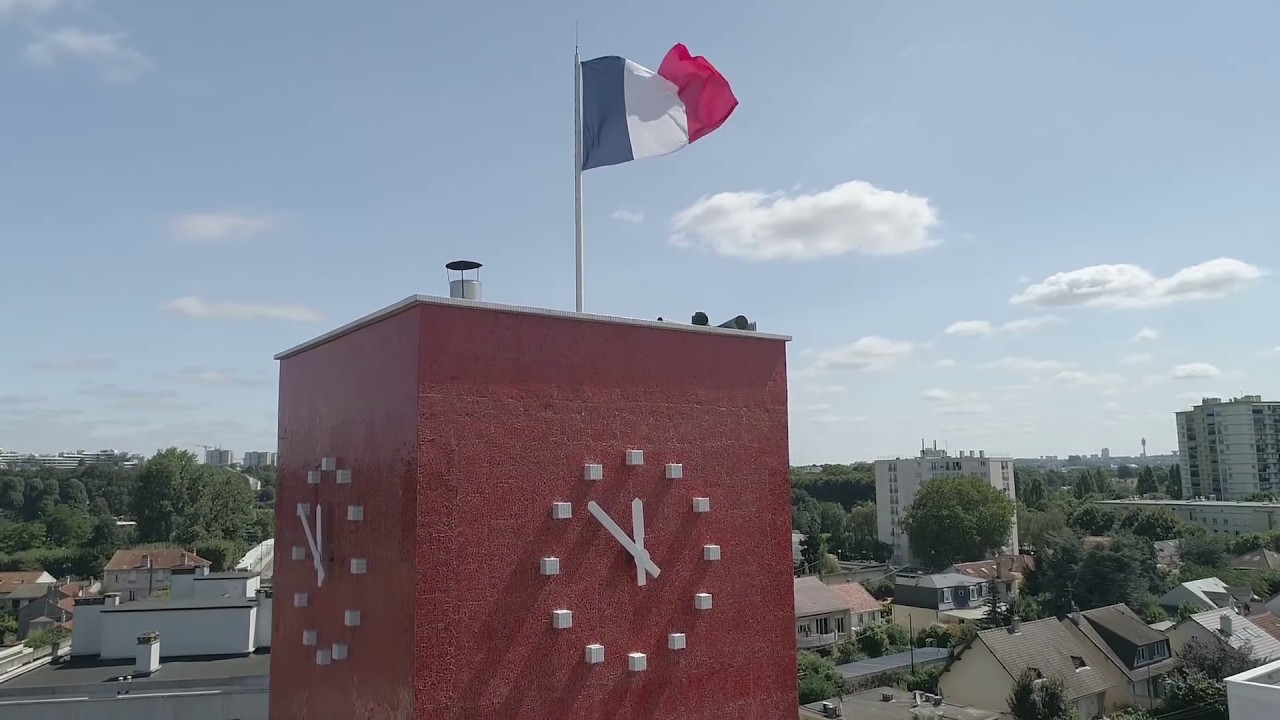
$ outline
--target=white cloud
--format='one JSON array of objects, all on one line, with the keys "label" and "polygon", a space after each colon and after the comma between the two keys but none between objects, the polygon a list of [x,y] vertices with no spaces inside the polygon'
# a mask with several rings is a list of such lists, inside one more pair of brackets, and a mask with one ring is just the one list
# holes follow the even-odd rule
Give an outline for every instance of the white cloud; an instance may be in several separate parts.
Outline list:
[{"label": "white cloud", "polygon": [[957,364],[955,360],[951,359],[940,359],[934,363],[934,367],[941,368],[949,368],[956,367]]},{"label": "white cloud", "polygon": [[1125,411],[1124,407],[1114,401],[1112,402],[1108,402],[1102,405],[1100,409],[1106,412],[1116,413],[1120,413]]},{"label": "white cloud", "polygon": [[1267,274],[1262,269],[1235,259],[1220,258],[1182,269],[1167,278],[1159,278],[1141,267],[1130,264],[1097,265],[1055,274],[1038,283],[1029,286],[1009,301],[1014,304],[1026,304],[1048,307],[1075,306],[1121,308],[1141,308],[1160,307],[1183,301],[1217,298],[1239,289]]},{"label": "white cloud", "polygon": [[1092,373],[1076,370],[1068,370],[1057,373],[1053,378],[1054,384],[1067,385],[1087,385],[1110,386],[1122,384],[1126,379],[1121,375],[1116,373]]},{"label": "white cloud", "polygon": [[985,320],[967,320],[954,322],[944,330],[944,334],[955,336],[990,336],[996,333],[1019,335],[1037,330],[1060,321],[1058,317],[1050,315],[1044,315],[1014,320],[998,325]]},{"label": "white cloud", "polygon": [[0,21],[21,13],[26,13],[34,15],[47,13],[58,5],[58,0],[0,0]]},{"label": "white cloud", "polygon": [[27,44],[24,53],[28,62],[38,67],[49,68],[56,66],[64,59],[81,60],[97,67],[106,81],[113,82],[128,82],[154,69],[154,63],[137,50],[127,43],[123,33],[95,33],[72,27],[68,27],[51,33],[43,33],[40,38]]},{"label": "white cloud", "polygon": [[945,402],[953,400],[956,396],[953,392],[940,388],[932,388],[923,391],[921,395],[924,400],[928,402]]},{"label": "white cloud", "polygon": [[622,208],[620,208],[612,213],[611,217],[616,220],[632,224],[641,224],[644,219],[644,215],[643,211],[635,211]]},{"label": "white cloud", "polygon": [[23,395],[11,394],[0,396],[0,406],[25,406],[43,402],[46,398],[42,395]]},{"label": "white cloud", "polygon": [[925,197],[879,189],[864,181],[851,181],[814,194],[788,196],[780,192],[726,192],[703,197],[674,216],[672,243],[682,247],[701,247],[718,255],[756,260],[812,260],[854,253],[877,256],[911,253],[939,244],[929,233],[939,222],[936,211]]},{"label": "white cloud", "polygon": [[930,412],[935,415],[972,415],[987,414],[992,411],[991,406],[979,403],[973,404],[947,405],[936,407]]},{"label": "white cloud", "polygon": [[1280,357],[1280,346],[1267,350],[1265,350],[1258,354],[1264,357]]},{"label": "white cloud", "polygon": [[1153,356],[1146,353],[1134,353],[1122,357],[1120,361],[1123,364],[1132,365],[1144,364],[1153,361]]},{"label": "white cloud", "polygon": [[179,401],[175,392],[169,391],[134,390],[122,387],[116,384],[107,383],[88,387],[79,390],[81,394],[100,397],[107,399],[112,407],[121,408],[164,409],[185,409],[195,407],[191,404]]},{"label": "white cloud", "polygon": [[196,366],[189,366],[178,369],[175,373],[158,376],[160,380],[173,383],[216,386],[251,386],[264,384],[264,380],[247,376],[231,370],[222,370]]},{"label": "white cloud", "polygon": [[1173,379],[1177,380],[1200,379],[1210,379],[1222,377],[1222,371],[1210,364],[1197,362],[1179,365],[1175,367],[1170,371],[1169,376]]},{"label": "white cloud", "polygon": [[1148,326],[1144,326],[1141,330],[1138,331],[1132,339],[1133,342],[1152,341],[1159,339],[1160,333],[1156,330]]},{"label": "white cloud", "polygon": [[31,361],[28,366],[35,369],[82,372],[116,369],[119,364],[114,358],[97,356],[77,355],[42,358]]},{"label": "white cloud", "polygon": [[835,424],[841,421],[841,417],[831,413],[825,413],[810,418],[810,422],[814,424],[823,425]]},{"label": "white cloud", "polygon": [[186,296],[166,302],[162,308],[188,317],[201,318],[250,319],[271,319],[302,322],[321,322],[326,317],[318,310],[299,304],[276,304],[225,302],[210,302],[196,296]]},{"label": "white cloud", "polygon": [[276,224],[272,219],[230,212],[221,213],[198,213],[183,215],[174,219],[171,224],[171,232],[175,238],[188,242],[216,242],[236,238],[251,238],[269,230]]},{"label": "white cloud", "polygon": [[877,336],[866,336],[853,343],[840,347],[820,352],[814,366],[820,369],[849,369],[875,371],[889,369],[899,364],[914,352],[915,346],[910,342],[890,340]]},{"label": "white cloud", "polygon": [[1051,360],[1036,360],[1032,358],[1015,356],[1006,356],[992,362],[979,366],[984,369],[996,369],[1030,375],[1040,375],[1060,372],[1070,368],[1072,364],[1064,362]]}]

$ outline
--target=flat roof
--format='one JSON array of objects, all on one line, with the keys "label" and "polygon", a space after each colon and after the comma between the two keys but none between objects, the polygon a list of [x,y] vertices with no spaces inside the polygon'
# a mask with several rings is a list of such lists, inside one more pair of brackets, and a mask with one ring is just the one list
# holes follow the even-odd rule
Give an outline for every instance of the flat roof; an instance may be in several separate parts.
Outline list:
[{"label": "flat roof", "polygon": [[847,679],[855,679],[911,667],[914,659],[914,664],[933,664],[945,661],[950,654],[947,648],[926,647],[883,656],[839,665],[835,668]]},{"label": "flat roof", "polygon": [[196,581],[207,580],[247,579],[259,576],[259,572],[239,571],[226,571],[224,572],[209,573],[202,576],[198,575],[194,578]]},{"label": "flat roof", "polygon": [[139,612],[185,610],[214,609],[247,609],[256,606],[256,600],[252,598],[221,598],[210,598],[174,600],[164,599],[149,599],[122,603],[118,606],[102,608],[102,612]]},{"label": "flat roof", "polygon": [[662,329],[735,336],[770,340],[791,341],[791,336],[708,326],[697,326],[681,322],[648,320],[582,313],[553,309],[529,307],[425,295],[412,295],[400,301],[275,355],[275,360],[281,360],[318,346],[420,304],[445,305],[510,313],[521,314]]},{"label": "flat roof", "polygon": [[[269,674],[270,658],[269,649],[247,655],[162,658],[160,669],[152,675],[133,679],[130,684],[135,687],[140,683],[181,680],[226,680],[231,678],[265,676]],[[85,685],[111,682],[116,677],[130,675],[134,670],[136,662],[129,659],[104,661],[94,658],[75,658],[56,664],[49,664],[18,676],[0,685],[0,699],[10,690],[57,686]]]},{"label": "flat roof", "polygon": [[1251,508],[1269,508],[1280,509],[1280,502],[1244,501],[1220,500],[1163,500],[1138,498],[1130,499],[1108,500],[1095,500],[1094,502],[1102,504],[1128,504],[1161,506],[1166,505],[1207,506],[1217,506]]}]

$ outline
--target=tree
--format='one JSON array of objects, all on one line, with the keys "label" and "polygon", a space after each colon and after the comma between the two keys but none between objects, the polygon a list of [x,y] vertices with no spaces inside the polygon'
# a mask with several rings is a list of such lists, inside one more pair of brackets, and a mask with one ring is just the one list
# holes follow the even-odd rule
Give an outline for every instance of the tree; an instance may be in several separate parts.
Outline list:
[{"label": "tree", "polygon": [[986,630],[1008,626],[1008,612],[1000,605],[998,587],[993,579],[987,584],[985,604],[985,613],[980,622]]},{"label": "tree", "polygon": [[195,454],[171,447],[158,453],[146,462],[138,477],[136,492],[134,496],[133,513],[137,523],[138,539],[143,542],[175,542],[180,532],[190,529],[192,510],[199,498],[197,478],[201,475]]},{"label": "tree", "polygon": [[60,547],[82,547],[89,538],[92,530],[92,519],[82,504],[76,503],[55,506],[43,519],[50,543]]},{"label": "tree", "polygon": [[1014,473],[1016,495],[1027,508],[1037,511],[1044,511],[1049,495],[1049,489],[1043,477],[1039,472],[1029,469],[1015,466]]},{"label": "tree", "polygon": [[874,658],[883,656],[888,650],[890,643],[883,624],[875,623],[863,628],[857,635],[855,639],[858,648],[868,657]]},{"label": "tree", "polygon": [[1161,507],[1152,509],[1144,508],[1130,510],[1123,515],[1119,525],[1120,529],[1128,531],[1152,541],[1175,539],[1184,534],[1184,523],[1168,508]]},{"label": "tree", "polygon": [[1158,717],[1175,717],[1179,720],[1229,720],[1226,686],[1223,682],[1215,680],[1196,670],[1183,668],[1176,670],[1167,676],[1165,682],[1165,695]]},{"label": "tree", "polygon": [[1165,485],[1165,492],[1171,499],[1182,499],[1182,482],[1180,466],[1174,465],[1169,468]]},{"label": "tree", "polygon": [[1016,720],[1068,720],[1072,713],[1071,705],[1067,697],[1065,685],[1059,677],[1043,678],[1034,668],[1026,668],[1019,675],[1007,701],[1010,712]]},{"label": "tree", "polygon": [[1088,535],[1105,535],[1113,531],[1119,523],[1120,517],[1116,511],[1090,503],[1083,505],[1071,516],[1070,521],[1071,526]]},{"label": "tree", "polygon": [[910,540],[914,553],[927,565],[938,569],[953,563],[981,559],[999,550],[1007,542],[1015,511],[1013,502],[988,482],[979,478],[970,476],[951,479],[934,479],[923,484],[904,514],[901,523]]},{"label": "tree", "polygon": [[833,697],[840,693],[843,685],[843,678],[832,663],[819,655],[808,651],[798,651],[797,656],[797,665],[799,700],[801,704],[813,703]]},{"label": "tree", "polygon": [[1187,641],[1179,655],[1183,667],[1197,671],[1214,680],[1222,680],[1229,676],[1248,670],[1259,664],[1252,659],[1251,649],[1244,647],[1237,648],[1222,642],[1210,642],[1195,637]]},{"label": "tree", "polygon": [[1144,495],[1159,492],[1160,486],[1157,480],[1154,472],[1150,466],[1144,466],[1138,474],[1136,485],[1136,490],[1139,495]]},{"label": "tree", "polygon": [[1219,536],[1205,533],[1187,536],[1182,538],[1179,543],[1179,557],[1181,561],[1209,568],[1218,568],[1225,565],[1227,549],[1225,543]]}]

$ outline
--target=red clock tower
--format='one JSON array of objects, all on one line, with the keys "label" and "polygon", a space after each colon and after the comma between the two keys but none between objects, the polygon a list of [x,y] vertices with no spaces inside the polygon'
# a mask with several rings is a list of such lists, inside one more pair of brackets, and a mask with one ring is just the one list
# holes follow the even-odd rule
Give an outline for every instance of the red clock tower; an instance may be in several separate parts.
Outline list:
[{"label": "red clock tower", "polygon": [[271,720],[510,718],[572,720],[581,718],[794,719],[797,709],[791,566],[785,337],[741,330],[614,318],[491,304],[468,299],[414,296],[280,355],[279,487],[276,505],[275,602],[270,689]]}]

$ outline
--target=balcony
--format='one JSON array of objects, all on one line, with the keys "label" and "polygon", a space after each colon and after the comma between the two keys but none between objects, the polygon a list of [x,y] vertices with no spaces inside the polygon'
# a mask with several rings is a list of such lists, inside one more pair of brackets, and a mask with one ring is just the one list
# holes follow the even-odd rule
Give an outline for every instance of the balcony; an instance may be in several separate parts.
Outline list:
[{"label": "balcony", "polygon": [[830,646],[834,645],[842,639],[842,633],[828,633],[826,634],[818,634],[798,635],[796,639],[798,649],[810,649]]}]

